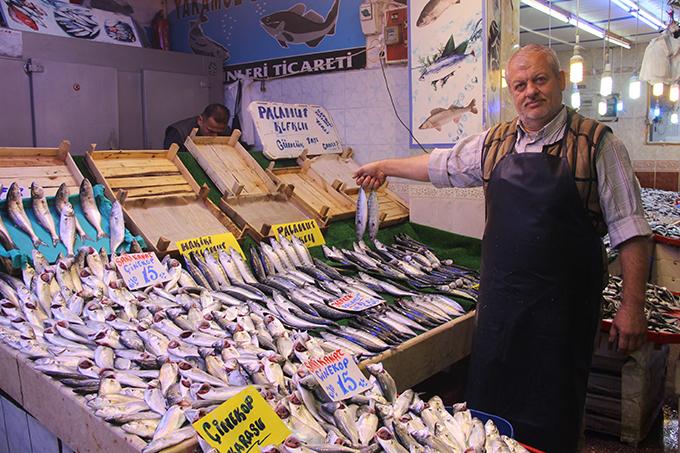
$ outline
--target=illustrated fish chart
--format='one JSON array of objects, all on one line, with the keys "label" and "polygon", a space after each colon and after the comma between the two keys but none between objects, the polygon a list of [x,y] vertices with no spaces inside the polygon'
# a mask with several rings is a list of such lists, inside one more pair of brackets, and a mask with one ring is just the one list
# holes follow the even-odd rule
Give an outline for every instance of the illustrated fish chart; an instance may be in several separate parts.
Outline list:
[{"label": "illustrated fish chart", "polygon": [[451,146],[463,137],[483,131],[484,93],[485,31],[481,4],[460,0],[416,0],[409,3],[409,23],[416,25],[409,28],[410,40],[409,74],[410,80],[411,128],[416,139],[425,146]]},{"label": "illustrated fish chart", "polygon": [[95,41],[135,46],[142,46],[130,17],[111,12],[74,5],[64,1],[53,0],[49,1],[41,0],[1,0],[0,5],[0,12],[9,28],[22,31],[29,31],[52,35],[70,37]]}]

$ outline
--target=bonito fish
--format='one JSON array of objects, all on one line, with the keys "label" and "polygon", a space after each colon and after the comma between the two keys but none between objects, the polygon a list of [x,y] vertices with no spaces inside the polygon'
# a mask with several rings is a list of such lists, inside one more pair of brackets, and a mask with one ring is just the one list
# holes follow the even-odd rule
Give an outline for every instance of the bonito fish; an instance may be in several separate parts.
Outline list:
[{"label": "bonito fish", "polygon": [[366,231],[368,220],[368,203],[366,194],[362,186],[359,189],[356,208],[356,215],[355,219],[356,235],[357,241],[361,240]]},{"label": "bonito fish", "polygon": [[380,215],[378,195],[376,190],[370,192],[367,202],[367,218],[369,239],[370,238],[373,242],[376,238],[379,227],[380,219]]}]

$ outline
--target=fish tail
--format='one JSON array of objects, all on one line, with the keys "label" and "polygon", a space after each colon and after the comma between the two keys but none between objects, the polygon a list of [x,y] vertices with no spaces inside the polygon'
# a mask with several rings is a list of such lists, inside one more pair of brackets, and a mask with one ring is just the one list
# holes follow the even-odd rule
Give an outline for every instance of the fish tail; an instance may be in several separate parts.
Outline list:
[{"label": "fish tail", "polygon": [[37,237],[36,237],[32,240],[34,247],[36,249],[41,245],[47,245],[46,243],[39,238]]},{"label": "fish tail", "polygon": [[105,233],[106,232],[100,231],[97,234],[97,239],[101,239],[109,236]]},{"label": "fish tail", "polygon": [[59,244],[60,240],[58,237],[53,237],[52,240],[53,246],[55,246],[55,247]]},{"label": "fish tail", "polygon": [[470,112],[476,114],[478,113],[478,109],[476,107],[476,99],[473,98],[470,102],[466,108],[470,110]]}]

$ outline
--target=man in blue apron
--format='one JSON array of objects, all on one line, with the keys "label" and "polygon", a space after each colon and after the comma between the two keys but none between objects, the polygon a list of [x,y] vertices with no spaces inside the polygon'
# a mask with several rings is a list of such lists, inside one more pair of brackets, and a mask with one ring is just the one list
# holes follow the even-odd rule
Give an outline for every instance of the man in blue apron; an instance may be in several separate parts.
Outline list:
[{"label": "man in blue apron", "polygon": [[497,125],[482,133],[464,138],[453,148],[408,158],[378,161],[363,166],[356,171],[357,183],[371,190],[383,184],[387,175],[432,182],[435,186],[484,187],[486,202],[486,224],[483,238],[480,292],[467,392],[469,406],[509,418],[519,440],[550,453],[576,451],[581,429],[588,374],[599,316],[605,266],[601,238],[608,230],[613,247],[619,248],[624,278],[623,303],[613,322],[610,338],[623,353],[639,348],[645,340],[646,322],[643,308],[650,249],[650,229],[644,217],[639,190],[625,146],[605,125],[584,117],[561,104],[566,78],[552,49],[530,44],[513,54],[506,69],[506,79],[518,116],[514,121]]}]

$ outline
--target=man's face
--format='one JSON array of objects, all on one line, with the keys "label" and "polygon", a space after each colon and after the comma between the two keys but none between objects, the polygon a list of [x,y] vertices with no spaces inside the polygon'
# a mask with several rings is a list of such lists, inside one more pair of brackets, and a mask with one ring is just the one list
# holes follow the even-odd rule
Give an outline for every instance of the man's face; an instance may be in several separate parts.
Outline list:
[{"label": "man's face", "polygon": [[555,74],[547,59],[543,54],[536,52],[531,52],[515,56],[511,61],[506,72],[507,83],[516,110],[524,127],[532,131],[538,131],[552,120],[562,107],[562,92],[565,87],[565,74],[561,70],[559,74]]},{"label": "man's face", "polygon": [[197,120],[198,126],[198,136],[216,136],[222,134],[226,129],[226,123],[222,123],[217,121],[212,117],[205,118],[201,115],[199,115]]}]

